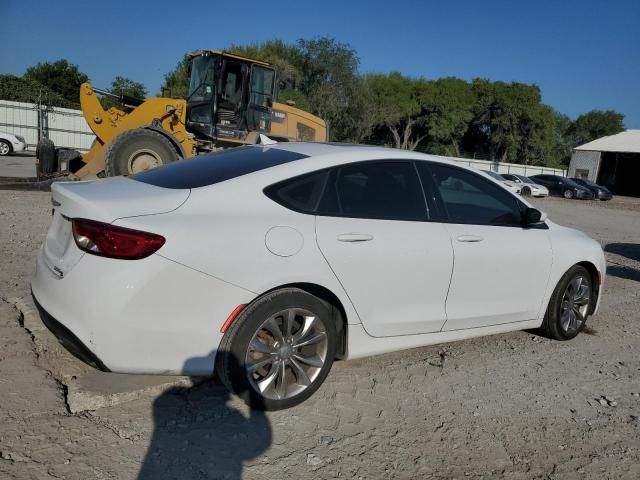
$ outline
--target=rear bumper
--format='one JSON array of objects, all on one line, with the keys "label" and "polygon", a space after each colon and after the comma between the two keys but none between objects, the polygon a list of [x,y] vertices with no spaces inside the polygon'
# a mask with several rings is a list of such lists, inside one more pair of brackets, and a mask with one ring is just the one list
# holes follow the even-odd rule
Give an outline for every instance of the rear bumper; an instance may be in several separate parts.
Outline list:
[{"label": "rear bumper", "polygon": [[253,293],[156,255],[137,261],[113,260],[86,254],[63,278],[56,277],[46,265],[40,252],[32,285],[33,296],[43,313],[43,320],[67,349],[86,362],[104,370],[126,373],[205,375],[213,372],[216,351],[223,335],[219,330],[226,318],[239,304],[248,303],[255,297]]},{"label": "rear bumper", "polygon": [[44,324],[65,348],[72,354],[85,363],[99,370],[106,372],[110,371],[98,357],[77,337],[66,327],[51,316],[40,304],[32,291],[32,297],[39,313],[40,317]]}]

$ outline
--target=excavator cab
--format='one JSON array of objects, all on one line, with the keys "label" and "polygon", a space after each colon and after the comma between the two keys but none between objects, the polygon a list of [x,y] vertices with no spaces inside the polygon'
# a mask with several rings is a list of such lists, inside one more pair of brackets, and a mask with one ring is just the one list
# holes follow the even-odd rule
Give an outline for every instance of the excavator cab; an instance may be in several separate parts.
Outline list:
[{"label": "excavator cab", "polygon": [[215,142],[244,143],[249,132],[266,133],[270,132],[275,83],[275,71],[266,63],[213,50],[203,50],[191,54],[191,69],[190,82],[187,100],[186,125],[188,130],[201,140]]}]

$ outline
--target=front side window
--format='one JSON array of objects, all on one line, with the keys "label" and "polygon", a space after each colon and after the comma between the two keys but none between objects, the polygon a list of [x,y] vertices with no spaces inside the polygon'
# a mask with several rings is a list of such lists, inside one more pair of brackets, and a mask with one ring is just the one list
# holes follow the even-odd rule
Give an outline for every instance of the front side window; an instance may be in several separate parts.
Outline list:
[{"label": "front side window", "polygon": [[445,215],[449,222],[464,224],[522,226],[522,218],[518,202],[509,192],[476,174],[462,169],[446,165],[432,164],[428,165],[421,162],[419,169],[422,176],[425,189],[435,188],[436,194],[440,199]]},{"label": "front side window", "polygon": [[408,220],[424,220],[428,217],[425,200],[413,162],[372,162],[350,165],[335,169],[331,172],[317,212],[321,215],[331,215],[360,218]]}]

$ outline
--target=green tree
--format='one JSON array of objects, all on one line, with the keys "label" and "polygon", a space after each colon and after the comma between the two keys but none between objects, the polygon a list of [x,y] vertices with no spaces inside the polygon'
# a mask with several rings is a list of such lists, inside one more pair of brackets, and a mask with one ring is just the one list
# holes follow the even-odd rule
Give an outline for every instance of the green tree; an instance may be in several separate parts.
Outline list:
[{"label": "green tree", "polygon": [[436,153],[460,157],[460,146],[463,138],[469,128],[469,124],[473,118],[474,97],[471,85],[466,81],[452,77],[447,77],[428,83],[428,87],[419,98],[423,119],[423,125],[428,135],[429,145],[429,150]]},{"label": "green tree", "polygon": [[69,101],[57,93],[45,86],[35,81],[11,75],[0,75],[0,99],[19,102],[38,103],[49,106],[70,108],[77,107],[74,103]]},{"label": "green tree", "polygon": [[573,122],[568,132],[573,147],[586,143],[601,137],[616,134],[624,130],[624,115],[612,110],[602,111],[598,110],[594,110],[581,115]]},{"label": "green tree", "polygon": [[393,144],[396,148],[414,150],[427,135],[418,131],[421,108],[420,97],[424,98],[427,84],[424,80],[417,81],[404,76],[398,72],[393,72],[387,75],[383,74],[372,74],[367,77],[367,83],[372,93],[373,102],[376,106],[375,116],[377,124],[386,128],[390,134]]},{"label": "green tree", "polygon": [[79,104],[79,90],[82,83],[89,81],[88,76],[79,70],[78,66],[71,64],[65,59],[61,59],[56,61],[40,63],[27,69],[23,78],[26,80],[36,82],[48,88],[73,104]]},{"label": "green tree", "polygon": [[357,101],[358,89],[360,85],[358,74],[359,61],[355,50],[349,45],[327,37],[313,40],[298,39],[297,46],[300,53],[300,63],[299,67],[302,73],[302,77],[297,87],[308,98],[312,113],[324,119],[328,126],[331,139],[338,141],[350,141],[350,134],[355,122],[362,118],[363,113],[361,109],[362,103]]},{"label": "green tree", "polygon": [[164,77],[164,81],[161,87],[160,96],[176,98],[186,98],[188,94],[189,83],[190,79],[190,63],[189,56],[185,55],[172,71],[168,72]]},{"label": "green tree", "polygon": [[[116,76],[114,80],[111,83],[110,91],[119,95],[121,94],[136,98],[143,99],[147,97],[147,90],[144,84],[132,80],[126,77]],[[103,97],[99,100],[105,109],[112,107],[122,108],[122,104],[117,99],[110,97]]]}]

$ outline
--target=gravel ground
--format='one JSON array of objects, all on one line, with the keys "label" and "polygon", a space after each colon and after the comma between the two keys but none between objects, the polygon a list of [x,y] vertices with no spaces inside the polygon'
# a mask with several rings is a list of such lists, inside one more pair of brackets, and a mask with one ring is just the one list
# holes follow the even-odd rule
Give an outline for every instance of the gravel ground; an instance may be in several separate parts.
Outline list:
[{"label": "gravel ground", "polygon": [[[257,478],[381,478],[636,479],[640,476],[640,246],[640,200],[619,198],[607,203],[547,199],[534,201],[553,221],[585,230],[605,246],[609,267],[600,313],[591,319],[587,331],[571,342],[556,342],[522,331],[336,364],[326,383],[311,400],[291,410],[265,414],[251,412],[212,380],[193,388],[176,387],[160,395],[80,414],[68,414],[64,388],[46,370],[50,353],[35,347],[29,332],[22,328],[20,313],[5,301],[0,301],[0,478],[21,479],[66,478],[70,479]],[[48,193],[0,191],[0,294],[4,299],[28,296],[35,255],[49,225],[51,208]]]}]

